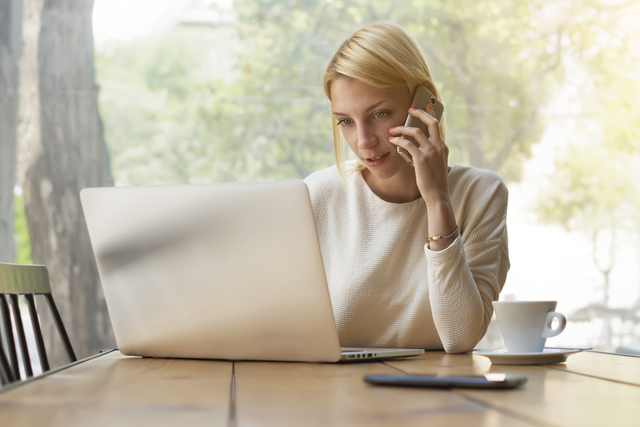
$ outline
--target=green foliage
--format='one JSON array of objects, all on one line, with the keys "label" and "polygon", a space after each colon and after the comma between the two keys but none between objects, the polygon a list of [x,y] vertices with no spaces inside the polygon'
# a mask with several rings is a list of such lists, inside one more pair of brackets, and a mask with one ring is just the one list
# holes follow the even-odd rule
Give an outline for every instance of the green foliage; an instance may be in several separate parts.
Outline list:
[{"label": "green foliage", "polygon": [[577,8],[573,19],[582,23],[569,32],[569,37],[579,46],[581,65],[589,74],[590,83],[579,88],[572,100],[583,105],[583,111],[577,132],[589,141],[579,146],[573,146],[560,153],[555,163],[556,171],[549,178],[551,184],[539,198],[536,208],[542,222],[559,224],[568,229],[581,230],[591,235],[605,228],[621,228],[636,232],[640,231],[640,184],[640,108],[637,101],[640,96],[640,39],[637,32],[637,18],[640,14],[640,4],[613,4],[605,7],[593,2],[584,2],[592,7]]},{"label": "green foliage", "polygon": [[601,145],[591,144],[587,145],[572,145],[560,152],[556,164],[556,172],[549,178],[550,183],[539,197],[537,211],[542,222],[559,224],[568,230],[581,230],[590,235],[598,230],[629,225],[629,219],[638,217],[640,210],[638,191],[633,179],[633,162],[626,156]]},{"label": "green foliage", "polygon": [[14,262],[18,264],[33,264],[31,257],[31,250],[30,239],[26,217],[24,211],[24,206],[22,196],[15,195],[14,198],[14,236],[16,244],[16,252]]},{"label": "green foliage", "polygon": [[211,151],[211,144],[203,136],[204,124],[199,113],[203,109],[209,109],[214,102],[218,83],[212,80],[210,73],[215,57],[208,45],[218,42],[211,32],[198,29],[176,28],[160,37],[135,40],[131,42],[113,42],[103,46],[96,53],[97,79],[101,87],[100,108],[104,126],[105,138],[111,158],[112,172],[117,185],[130,185],[205,182],[217,179],[211,171],[214,161]]},{"label": "green foliage", "polygon": [[471,1],[409,0],[392,3],[375,0],[235,0],[236,21],[232,27],[177,27],[158,37],[100,45],[97,54],[97,73],[101,90],[100,104],[114,176],[118,184],[147,184],[301,178],[333,163],[331,117],[321,86],[323,69],[339,45],[357,29],[376,21],[393,21],[405,27],[420,42],[445,101],[451,163],[468,164],[497,171],[507,180],[519,180],[521,163],[530,155],[530,146],[538,141],[545,127],[539,113],[563,81],[565,55],[588,53],[597,38],[590,32],[602,8],[595,0],[574,1],[510,0]]},{"label": "green foliage", "polygon": [[537,110],[548,102],[552,82],[562,76],[562,67],[552,62],[552,54],[546,50],[548,39],[539,35],[537,17],[541,12],[542,2],[502,1],[478,2],[444,2],[422,1],[423,8],[416,7],[421,16],[407,28],[414,30],[424,49],[440,84],[445,101],[449,106],[450,145],[460,162],[498,171],[506,179],[519,179],[520,163],[530,155],[529,146],[538,141],[543,127]]},{"label": "green foliage", "polygon": [[[602,128],[605,142],[614,150],[638,157],[640,152],[640,89],[640,34],[633,39],[620,40],[618,46],[600,49],[588,64],[594,79],[594,85],[596,89],[596,95],[585,104],[596,107],[589,110]],[[636,16],[640,16],[640,4],[637,8]]]},{"label": "green foliage", "polygon": [[[404,26],[422,46],[444,100],[450,132],[448,142],[451,148],[451,161],[496,170],[508,179],[519,179],[521,161],[528,157],[530,146],[539,140],[542,130],[538,109],[548,102],[553,82],[562,77],[562,65],[555,60],[556,52],[548,49],[549,37],[539,36],[536,15],[542,13],[543,2],[494,0],[489,2],[418,0],[395,3],[362,0],[320,1],[238,0],[234,3],[239,19],[239,35],[244,47],[239,54],[238,69],[243,71],[239,79],[245,82],[260,82],[274,86],[262,88],[264,97],[275,97],[282,92],[282,85],[317,86],[321,84],[323,71],[328,61],[339,45],[357,29],[377,21],[392,21]],[[321,129],[330,130],[327,109],[300,110],[310,122],[327,122]],[[258,119],[266,123],[276,122],[282,113],[278,109],[265,106]],[[319,152],[323,145],[318,141],[313,143]],[[288,120],[302,122],[294,116],[288,114]],[[279,144],[288,145],[280,138]]]}]

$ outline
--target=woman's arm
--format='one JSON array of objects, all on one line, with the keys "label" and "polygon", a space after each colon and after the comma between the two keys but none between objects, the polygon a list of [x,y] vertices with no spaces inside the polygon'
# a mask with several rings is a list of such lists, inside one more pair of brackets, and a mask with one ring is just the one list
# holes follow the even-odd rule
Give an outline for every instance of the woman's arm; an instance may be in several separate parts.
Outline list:
[{"label": "woman's arm", "polygon": [[506,187],[499,178],[490,172],[480,171],[484,176],[467,187],[456,191],[454,203],[461,234],[449,247],[442,251],[425,250],[428,266],[429,298],[435,325],[445,350],[451,353],[459,353],[471,350],[485,333],[493,313],[492,301],[497,299],[506,279],[506,275],[509,268],[508,245],[506,218],[508,195]]},{"label": "woman's arm", "polygon": [[[435,118],[432,105],[428,105],[428,112],[421,110],[409,109],[409,115],[418,118],[426,124],[429,134],[429,138],[418,128],[401,126],[390,128],[390,133],[397,136],[390,138],[391,142],[400,146],[412,155],[415,170],[416,182],[422,197],[427,206],[428,214],[428,236],[450,236],[450,237],[431,241],[429,247],[433,250],[444,250],[457,238],[456,223],[448,187],[448,158],[449,148],[440,136],[439,123]],[[417,147],[408,140],[399,137],[402,135],[411,136],[421,145]]]},{"label": "woman's arm", "polygon": [[[428,264],[429,297],[435,326],[446,351],[456,353],[470,351],[484,335],[493,312],[491,301],[496,299],[504,283],[509,262],[507,249],[506,216],[508,194],[505,184],[495,175],[486,175],[486,179],[473,182],[472,188],[462,193],[468,200],[452,201],[449,189],[448,147],[440,137],[439,123],[433,116],[433,108],[429,105],[428,112],[410,109],[409,114],[422,120],[428,126],[429,138],[418,128],[399,126],[390,130],[392,142],[409,151],[413,158],[418,187],[428,209],[428,236],[451,236],[446,238],[431,241],[425,248]],[[417,147],[399,135],[410,135],[421,145]],[[461,212],[454,212],[454,205],[463,207]]]}]

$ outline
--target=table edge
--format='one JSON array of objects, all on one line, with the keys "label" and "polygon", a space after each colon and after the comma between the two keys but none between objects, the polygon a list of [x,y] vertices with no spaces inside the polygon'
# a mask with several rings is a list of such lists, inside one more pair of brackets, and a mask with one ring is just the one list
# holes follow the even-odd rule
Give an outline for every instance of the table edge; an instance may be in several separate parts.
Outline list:
[{"label": "table edge", "polygon": [[630,357],[635,358],[640,358],[640,355],[627,354],[623,353],[608,352],[597,350],[585,350],[585,352],[591,353],[604,354],[618,356]]},{"label": "table edge", "polygon": [[102,350],[98,353],[76,361],[62,366],[48,371],[36,376],[31,377],[24,380],[16,381],[10,384],[4,386],[0,388],[0,395],[4,393],[15,389],[24,385],[29,384],[36,381],[80,364],[97,358],[111,353],[119,350],[118,349],[113,348],[109,349]]}]

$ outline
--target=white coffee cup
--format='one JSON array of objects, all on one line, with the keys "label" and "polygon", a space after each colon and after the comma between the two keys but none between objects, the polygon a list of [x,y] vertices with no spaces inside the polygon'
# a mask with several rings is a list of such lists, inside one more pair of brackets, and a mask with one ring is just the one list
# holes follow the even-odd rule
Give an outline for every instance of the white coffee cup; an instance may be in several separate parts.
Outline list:
[{"label": "white coffee cup", "polygon": [[[494,301],[493,305],[502,334],[509,353],[535,353],[542,352],[547,338],[559,335],[566,328],[566,317],[561,313],[555,311],[558,301]],[[553,329],[551,324],[555,318],[559,322],[557,328]]]}]

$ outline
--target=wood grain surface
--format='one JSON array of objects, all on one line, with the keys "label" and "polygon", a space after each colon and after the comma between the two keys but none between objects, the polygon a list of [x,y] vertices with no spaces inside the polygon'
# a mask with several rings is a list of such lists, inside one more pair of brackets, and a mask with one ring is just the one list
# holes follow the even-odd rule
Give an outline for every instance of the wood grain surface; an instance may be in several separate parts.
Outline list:
[{"label": "wood grain surface", "polygon": [[[574,363],[536,366],[492,365],[487,358],[472,354],[450,355],[438,352],[426,354],[415,360],[400,362],[387,362],[388,365],[395,367],[409,374],[431,374],[435,372],[444,375],[462,375],[504,372],[508,374],[525,375],[529,380],[522,388],[514,390],[484,390],[454,389],[455,394],[507,414],[516,415],[530,422],[542,425],[571,426],[602,426],[606,425],[625,426],[640,425],[640,387],[574,373],[568,371],[579,367],[589,373],[592,364],[593,370],[612,377],[621,373],[624,368],[628,369],[627,380],[639,381],[640,359],[630,360],[621,356],[593,353],[572,355],[569,359],[584,356]],[[610,371],[605,372],[605,365],[611,365]]]},{"label": "wood grain surface", "polygon": [[232,362],[166,359],[146,359],[122,356],[118,351],[32,382],[0,394],[0,417],[2,426],[176,426],[180,425],[197,426],[227,425],[229,413],[232,370]]},{"label": "wood grain surface", "polygon": [[548,368],[559,369],[609,380],[622,382],[640,386],[640,357],[621,355],[611,356],[613,355],[594,352],[582,352],[569,357],[565,364],[549,365]]},{"label": "wood grain surface", "polygon": [[[483,426],[637,426],[640,419],[640,359],[599,353],[587,353],[571,356],[567,364],[522,366],[492,365],[487,358],[471,354],[449,355],[442,352],[429,352],[419,357],[384,362],[332,364],[258,362],[236,362],[166,359],[146,359],[124,356],[116,351],[0,392],[0,425],[5,426],[241,426]],[[480,375],[488,372],[524,375],[529,379],[523,388],[511,390],[435,389],[374,386],[363,381],[363,376],[374,374]]]},{"label": "wood grain surface", "polygon": [[[403,388],[374,386],[364,382],[362,376],[373,374],[400,374],[397,370],[380,363],[331,364],[275,363],[240,362],[235,364],[237,426],[424,426],[428,425],[457,426],[471,425],[478,426],[514,426],[529,425],[512,416],[503,414],[486,406],[461,397],[450,391],[421,388]],[[405,362],[396,362],[400,367]]]}]

